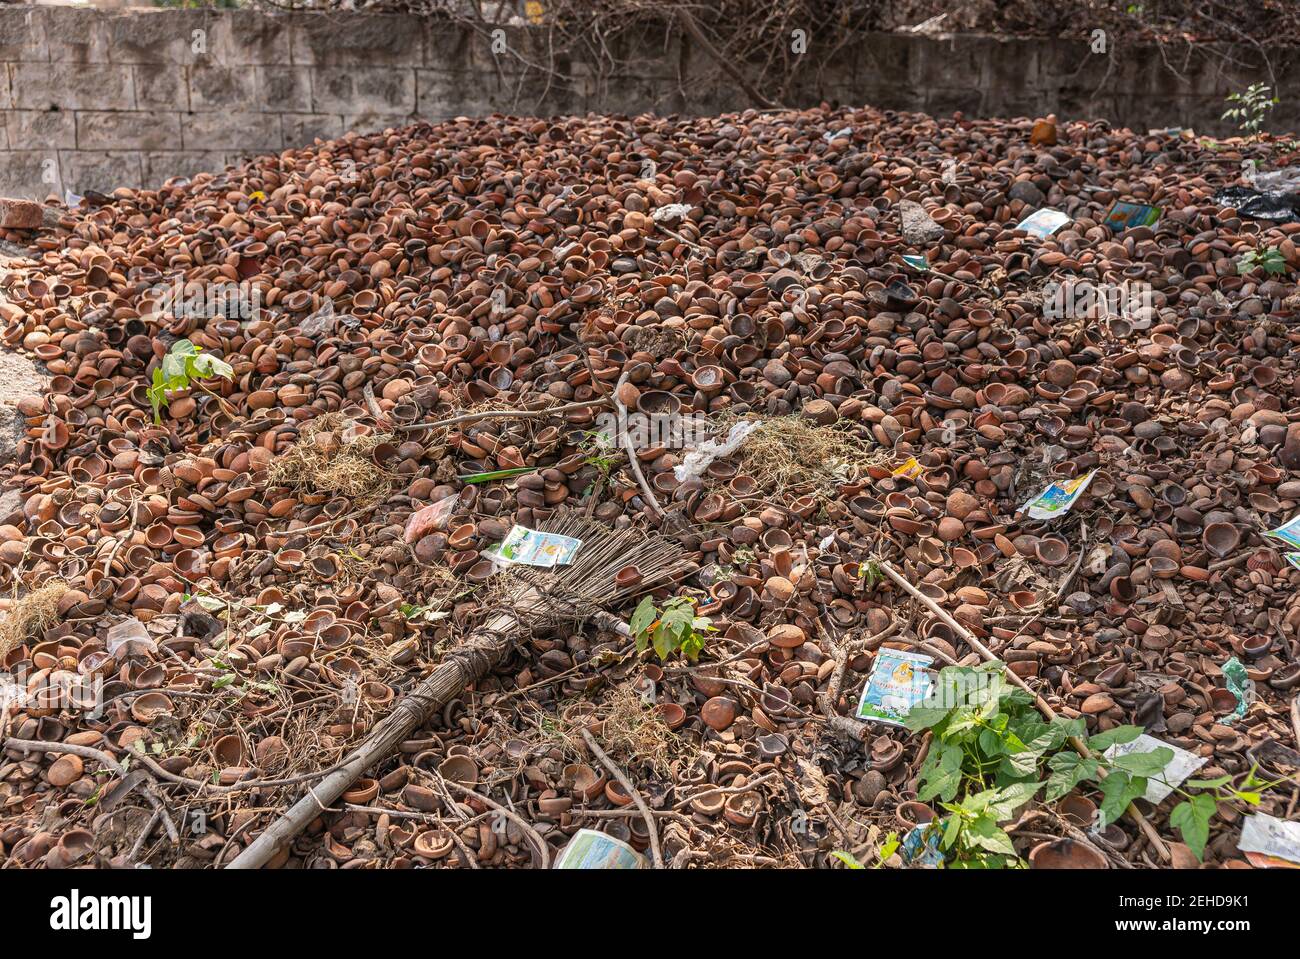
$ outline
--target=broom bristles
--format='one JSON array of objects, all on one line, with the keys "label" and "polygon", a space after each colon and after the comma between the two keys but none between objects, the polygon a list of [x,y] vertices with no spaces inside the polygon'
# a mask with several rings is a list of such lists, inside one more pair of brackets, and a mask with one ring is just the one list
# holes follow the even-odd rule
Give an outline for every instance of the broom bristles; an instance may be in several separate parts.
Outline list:
[{"label": "broom bristles", "polygon": [[[517,567],[511,570],[520,574],[510,591],[518,609],[532,614],[564,619],[578,619],[591,610],[597,601],[603,606],[614,606],[626,599],[683,577],[695,568],[678,544],[647,535],[632,528],[616,530],[604,524],[571,512],[555,515],[539,526],[540,531],[572,537],[582,541],[573,563],[550,570]],[[618,587],[614,577],[619,570],[633,562],[642,573],[641,581],[634,586]]]}]

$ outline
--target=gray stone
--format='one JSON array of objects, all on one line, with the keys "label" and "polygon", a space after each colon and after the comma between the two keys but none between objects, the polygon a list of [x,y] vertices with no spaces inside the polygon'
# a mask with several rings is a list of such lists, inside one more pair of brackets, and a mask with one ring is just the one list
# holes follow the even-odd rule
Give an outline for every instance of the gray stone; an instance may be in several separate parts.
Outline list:
[{"label": "gray stone", "polygon": [[16,408],[16,403],[25,396],[40,396],[48,387],[48,375],[42,373],[33,360],[23,354],[0,347],[0,467],[16,461],[18,453],[18,444],[26,434],[26,420]]},{"label": "gray stone", "polygon": [[355,132],[359,134],[369,134],[389,129],[400,129],[411,125],[421,119],[410,115],[397,115],[377,113],[362,113],[353,115],[343,115],[342,120],[342,128],[344,132]]},{"label": "gray stone", "polygon": [[188,84],[190,110],[197,111],[237,108],[246,110],[267,105],[258,101],[255,72],[244,66],[223,66],[210,61],[202,61],[189,68]]},{"label": "gray stone", "polygon": [[273,112],[311,113],[311,80],[310,69],[306,67],[288,67],[260,66],[255,69],[257,88],[256,101],[262,109]]},{"label": "gray stone", "polygon": [[53,110],[35,111],[14,110],[5,112],[5,118],[10,148],[21,150],[39,147],[58,149],[71,149],[77,147],[75,116],[71,111]]},{"label": "gray stone", "polygon": [[139,189],[142,184],[140,155],[138,151],[59,151],[59,163],[63,176],[63,186],[82,196],[92,190],[107,194],[120,187]]},{"label": "gray stone", "polygon": [[413,70],[401,68],[317,68],[312,70],[312,104],[314,112],[410,114],[416,109],[415,77]]},{"label": "gray stone", "polygon": [[234,112],[194,113],[182,117],[182,146],[187,151],[220,151],[235,150],[260,152],[281,150],[283,143],[280,119],[277,114]]},{"label": "gray stone", "polygon": [[112,65],[54,64],[19,63],[13,66],[13,100],[18,108],[42,110],[57,107],[63,109],[104,109],[128,110],[134,108],[130,67]]},{"label": "gray stone", "polygon": [[49,9],[30,6],[0,7],[0,61],[49,61],[49,50],[45,39],[44,14]]},{"label": "gray stone", "polygon": [[0,109],[6,110],[12,108],[12,100],[9,75],[10,71],[10,64],[0,63]]},{"label": "gray stone", "polygon": [[100,11],[94,9],[64,6],[50,6],[43,11],[44,27],[51,62],[102,63],[111,62],[106,19]]},{"label": "gray stone", "polygon": [[1008,192],[1008,200],[1020,200],[1030,207],[1037,208],[1042,206],[1045,201],[1045,197],[1041,190],[1030,181],[1017,181]]},{"label": "gray stone", "polygon": [[109,16],[105,19],[112,62],[120,64],[191,64],[208,57],[222,60],[217,44],[222,16],[215,10],[137,10],[123,15]]},{"label": "gray stone", "polygon": [[181,143],[180,115],[175,113],[79,111],[76,115],[77,145],[79,149],[117,150],[126,149],[153,150],[178,149]]},{"label": "gray stone", "polygon": [[914,246],[924,246],[939,241],[944,235],[944,229],[933,220],[920,204],[906,200],[901,200],[897,203],[901,224],[901,232],[906,242]]},{"label": "gray stone", "polygon": [[332,12],[307,12],[295,15],[290,21],[292,63],[322,66],[353,65],[367,67],[382,66],[421,66],[424,61],[421,21],[417,17],[403,15]]},{"label": "gray stone", "polygon": [[288,22],[291,18],[252,10],[234,10],[225,12],[217,32],[220,37],[218,56],[219,61],[231,64],[251,64],[282,65],[292,63],[291,40]]},{"label": "gray stone", "polygon": [[310,145],[317,138],[324,140],[340,137],[345,130],[342,116],[331,114],[283,114],[282,119],[284,146],[290,148]]},{"label": "gray stone", "polygon": [[144,186],[156,188],[169,179],[176,177],[192,178],[198,174],[205,172],[219,172],[225,165],[224,153],[216,152],[192,151],[164,151],[160,152],[145,152],[142,157]]},{"label": "gray stone", "polygon": [[131,67],[136,106],[141,109],[173,109],[179,111],[189,111],[188,71],[192,68],[170,64],[142,64]]},{"label": "gray stone", "polygon": [[12,196],[39,199],[43,199],[52,193],[62,196],[62,184],[58,154],[53,150],[14,150],[0,156],[0,193]]},{"label": "gray stone", "polygon": [[19,487],[7,484],[0,484],[0,523],[13,522],[17,525],[22,522],[22,494]]}]

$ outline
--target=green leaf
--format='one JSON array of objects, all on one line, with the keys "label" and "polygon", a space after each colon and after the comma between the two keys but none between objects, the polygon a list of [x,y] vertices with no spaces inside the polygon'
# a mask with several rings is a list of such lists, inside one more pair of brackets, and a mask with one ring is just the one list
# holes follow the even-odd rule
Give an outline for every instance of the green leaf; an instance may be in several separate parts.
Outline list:
[{"label": "green leaf", "polygon": [[948,717],[949,713],[955,711],[948,708],[928,707],[918,704],[913,706],[903,720],[907,728],[915,732],[924,730],[937,725]]},{"label": "green leaf", "polygon": [[1048,762],[1049,767],[1054,770],[1048,778],[1044,801],[1053,802],[1070,792],[1081,782],[1095,778],[1099,769],[1099,761],[1093,758],[1085,759],[1073,753],[1060,753],[1051,757]]},{"label": "green leaf", "polygon": [[532,466],[483,472],[457,477],[466,484],[472,484],[497,480],[533,472],[542,467]]},{"label": "green leaf", "polygon": [[1038,782],[1015,783],[996,791],[987,807],[986,814],[999,822],[1011,818],[1019,807],[1028,801],[1036,794],[1043,784]]},{"label": "green leaf", "polygon": [[962,747],[941,743],[932,744],[932,751],[926,761],[926,767],[930,766],[935,756],[935,747],[939,749],[939,755],[932,768],[922,772],[923,787],[918,793],[917,799],[922,802],[928,802],[937,797],[946,802],[950,802],[955,798],[962,779],[961,765],[964,755]]},{"label": "green leaf", "polygon": [[1100,786],[1103,796],[1098,823],[1098,827],[1102,829],[1115,822],[1120,818],[1131,803],[1145,793],[1147,786],[1147,780],[1139,776],[1130,777],[1128,773],[1121,771],[1115,771],[1102,780]]},{"label": "green leaf", "polygon": [[1087,744],[1093,752],[1101,752],[1113,745],[1128,743],[1138,738],[1143,732],[1142,727],[1131,725],[1123,725],[1095,735],[1089,738]]},{"label": "green leaf", "polygon": [[986,815],[976,818],[965,830],[966,844],[995,853],[1016,857],[1016,851],[1009,837],[998,825],[992,816]]},{"label": "green leaf", "polygon": [[1160,747],[1149,752],[1135,752],[1116,756],[1108,761],[1113,766],[1138,776],[1152,777],[1157,775],[1164,770],[1172,760],[1174,755],[1172,749],[1165,747]]},{"label": "green leaf", "polygon": [[1192,779],[1187,781],[1184,785],[1191,788],[1204,789],[1216,788],[1228,784],[1232,779],[1232,775],[1226,775],[1212,779]]},{"label": "green leaf", "polygon": [[1176,805],[1170,813],[1169,824],[1178,830],[1183,841],[1192,851],[1198,860],[1203,860],[1204,847],[1208,839],[1209,823],[1217,808],[1216,800],[1209,793],[1201,793]]},{"label": "green leaf", "polygon": [[940,847],[944,850],[952,849],[964,828],[964,822],[960,814],[954,814],[946,819],[944,831],[940,841]]},{"label": "green leaf", "polygon": [[636,636],[645,632],[657,618],[657,611],[650,596],[646,596],[641,601],[634,612],[629,622],[629,628],[631,633]]},{"label": "green leaf", "polygon": [[678,647],[678,640],[669,629],[665,629],[663,622],[655,629],[653,636],[653,646],[660,659],[665,659]]},{"label": "green leaf", "polygon": [[860,863],[849,853],[842,851],[833,851],[832,855],[844,864],[848,869],[865,869],[865,867]]}]

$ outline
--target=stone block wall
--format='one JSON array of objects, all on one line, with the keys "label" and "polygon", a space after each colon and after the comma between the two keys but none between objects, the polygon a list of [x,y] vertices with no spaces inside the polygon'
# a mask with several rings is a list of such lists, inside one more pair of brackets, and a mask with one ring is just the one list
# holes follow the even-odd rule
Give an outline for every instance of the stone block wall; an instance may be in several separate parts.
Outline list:
[{"label": "stone block wall", "polygon": [[[665,32],[619,54],[629,64],[625,76],[601,77],[585,62],[562,62],[552,74],[530,66],[547,60],[542,31],[508,29],[505,52],[493,52],[491,37],[437,20],[379,14],[153,9],[120,12],[56,6],[0,6],[0,194],[35,196],[156,185],[169,178],[220,168],[250,155],[307,145],[314,139],[454,116],[506,112],[545,116],[567,113],[713,113],[744,109],[750,103],[739,87],[718,83],[713,63],[685,37]],[[1098,116],[1136,128],[1192,125],[1201,133],[1230,133],[1219,119],[1226,93],[1269,75],[1253,48],[1203,48],[1168,68],[1155,48],[1126,48],[1095,55],[1085,43],[1050,40],[867,34],[843,46],[831,63],[812,63],[791,96],[794,106],[830,102],[976,116]],[[1271,118],[1269,129],[1300,129],[1296,68],[1274,57],[1276,86],[1283,101]]]}]

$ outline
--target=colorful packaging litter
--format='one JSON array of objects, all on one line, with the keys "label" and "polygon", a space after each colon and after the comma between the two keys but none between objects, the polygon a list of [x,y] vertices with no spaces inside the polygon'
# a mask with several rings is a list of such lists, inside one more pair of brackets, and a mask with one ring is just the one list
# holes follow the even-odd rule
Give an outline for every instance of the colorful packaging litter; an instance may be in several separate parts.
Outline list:
[{"label": "colorful packaging litter", "polygon": [[908,266],[916,270],[925,272],[930,270],[929,262],[924,256],[910,255],[903,255],[902,260]]},{"label": "colorful packaging litter", "polygon": [[1180,747],[1175,746],[1143,733],[1130,742],[1112,745],[1104,753],[1105,757],[1112,760],[1119,756],[1135,753],[1150,753],[1161,747],[1173,750],[1174,756],[1161,773],[1148,778],[1148,783],[1143,798],[1154,805],[1162,801],[1208,760]]},{"label": "colorful packaging litter", "polygon": [[1300,868],[1300,823],[1283,821],[1267,814],[1256,812],[1244,818],[1238,849],[1246,853],[1249,861],[1258,868]]},{"label": "colorful packaging litter", "polygon": [[1083,476],[1068,481],[1051,484],[1039,494],[1028,501],[1021,507],[1021,512],[1027,512],[1031,519],[1051,519],[1068,512],[1085,490],[1098,470],[1093,470]]},{"label": "colorful packaging litter", "polygon": [[1159,220],[1161,213],[1161,208],[1149,205],[1132,203],[1121,201],[1116,201],[1107,212],[1103,220],[1104,224],[1117,232],[1137,226],[1148,226],[1155,225]]},{"label": "colorful packaging litter", "polygon": [[1298,569],[1300,569],[1300,552],[1286,552],[1282,556],[1289,564]]},{"label": "colorful packaging litter", "polygon": [[482,551],[489,559],[506,565],[521,564],[547,568],[570,564],[582,544],[581,539],[531,530],[515,524],[502,542]]},{"label": "colorful packaging litter", "polygon": [[915,827],[906,834],[900,845],[900,852],[906,864],[928,868],[938,868],[943,862],[944,858],[940,846],[942,831],[932,823],[926,823]]},{"label": "colorful packaging litter", "polygon": [[1021,221],[1014,229],[1023,230],[1041,239],[1049,237],[1063,226],[1072,221],[1068,214],[1048,208],[1044,208],[1034,212]]},{"label": "colorful packaging litter", "polygon": [[1268,531],[1264,535],[1272,537],[1296,549],[1300,549],[1300,515],[1297,515],[1276,529]]},{"label": "colorful packaging litter", "polygon": [[914,479],[922,474],[924,470],[915,457],[910,457],[907,461],[892,471],[891,476],[896,477],[902,477],[910,479]]},{"label": "colorful packaging litter", "polygon": [[1243,664],[1234,655],[1222,667],[1226,688],[1237,698],[1237,705],[1233,712],[1219,720],[1221,724],[1228,725],[1244,716],[1249,705],[1254,700],[1254,686]]},{"label": "colorful packaging litter", "polygon": [[561,852],[552,868],[559,869],[644,869],[644,859],[630,845],[610,835],[584,827],[576,832]]},{"label": "colorful packaging litter", "polygon": [[873,720],[896,726],[904,725],[903,720],[914,705],[927,697],[932,685],[928,670],[934,661],[932,657],[917,653],[881,647],[877,655],[858,704],[856,718],[863,720]]}]

